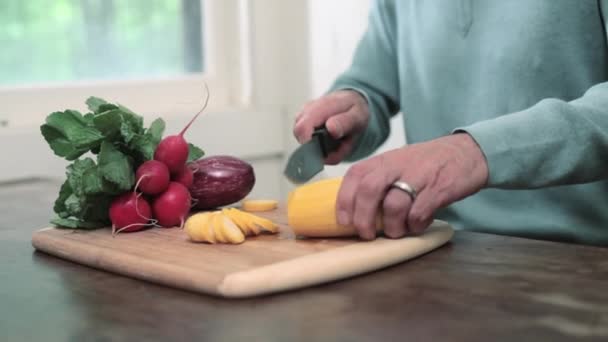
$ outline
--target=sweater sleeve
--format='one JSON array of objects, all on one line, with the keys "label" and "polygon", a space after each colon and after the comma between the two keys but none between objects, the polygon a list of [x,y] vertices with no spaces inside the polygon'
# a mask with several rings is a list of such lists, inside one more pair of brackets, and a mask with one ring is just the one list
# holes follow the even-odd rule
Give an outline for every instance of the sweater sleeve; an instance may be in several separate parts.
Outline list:
[{"label": "sweater sleeve", "polygon": [[395,40],[396,21],[393,1],[387,0],[375,0],[371,6],[368,27],[357,47],[350,67],[336,79],[329,91],[348,89],[354,90],[363,95],[369,105],[370,115],[368,125],[365,131],[355,139],[354,149],[344,160],[349,161],[356,161],[372,154],[387,138],[390,132],[390,118],[399,111],[399,84]]},{"label": "sweater sleeve", "polygon": [[608,82],[594,85],[581,97],[569,102],[556,99],[545,99],[525,110],[456,129],[455,132],[464,131],[470,134],[476,141],[485,155],[489,169],[488,187],[511,189],[527,189],[590,182],[608,178]]},{"label": "sweater sleeve", "polygon": [[[476,140],[485,155],[489,169],[488,187],[511,189],[528,189],[552,186],[586,183],[608,178],[608,82],[595,84],[580,97],[571,101],[565,101],[557,99],[544,99],[528,109],[471,125],[457,130],[466,131]],[[605,24],[608,17],[608,0],[600,0],[599,4]]]}]

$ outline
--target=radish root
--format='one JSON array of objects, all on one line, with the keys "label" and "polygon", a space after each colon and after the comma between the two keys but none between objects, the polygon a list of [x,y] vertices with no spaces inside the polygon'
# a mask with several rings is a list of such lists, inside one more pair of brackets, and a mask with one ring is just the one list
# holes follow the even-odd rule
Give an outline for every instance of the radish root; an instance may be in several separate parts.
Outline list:
[{"label": "radish root", "polygon": [[137,193],[137,190],[141,181],[146,177],[149,175],[147,174],[145,174],[140,177],[135,185],[135,186],[133,190],[134,193]]},{"label": "radish root", "polygon": [[203,106],[199,111],[182,130],[178,135],[183,136],[188,129],[196,119],[206,108],[207,107],[210,96],[210,92],[208,86],[206,82],[204,82],[205,87],[207,95]]},{"label": "radish root", "polygon": [[[140,226],[141,226],[145,227],[150,225],[153,226],[157,226],[156,224],[158,221],[154,219],[144,216],[139,210],[138,203],[138,199],[144,194],[140,193],[137,193],[135,206],[136,212],[138,216],[150,222],[148,224],[134,223],[121,228],[117,230],[115,225],[112,225],[112,235],[113,237],[126,229],[133,227]],[[141,176],[140,181],[145,177],[146,176]],[[139,180],[136,186],[139,184]]]}]

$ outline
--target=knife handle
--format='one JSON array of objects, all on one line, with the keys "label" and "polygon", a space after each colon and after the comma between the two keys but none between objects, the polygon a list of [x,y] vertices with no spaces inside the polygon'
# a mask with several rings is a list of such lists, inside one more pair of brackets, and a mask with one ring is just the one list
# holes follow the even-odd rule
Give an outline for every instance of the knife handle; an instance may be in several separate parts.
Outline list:
[{"label": "knife handle", "polygon": [[321,148],[324,157],[327,157],[328,154],[338,149],[341,143],[341,139],[336,139],[332,137],[324,125],[323,126],[316,128],[313,134],[313,138],[316,137],[318,138]]}]

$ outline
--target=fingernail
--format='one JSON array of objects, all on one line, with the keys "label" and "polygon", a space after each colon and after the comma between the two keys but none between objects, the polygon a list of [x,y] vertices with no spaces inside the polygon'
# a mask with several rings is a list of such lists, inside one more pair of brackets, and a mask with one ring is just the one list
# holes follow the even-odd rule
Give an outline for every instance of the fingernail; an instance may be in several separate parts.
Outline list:
[{"label": "fingernail", "polygon": [[346,212],[347,211],[340,210],[338,213],[338,223],[341,225],[348,225],[349,222],[347,221],[349,220],[348,215]]}]

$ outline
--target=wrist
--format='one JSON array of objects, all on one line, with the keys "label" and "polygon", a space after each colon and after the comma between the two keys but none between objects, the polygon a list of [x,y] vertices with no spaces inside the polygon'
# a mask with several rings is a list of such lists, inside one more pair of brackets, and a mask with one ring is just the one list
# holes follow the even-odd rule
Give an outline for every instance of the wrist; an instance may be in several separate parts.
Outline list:
[{"label": "wrist", "polygon": [[489,178],[489,169],[486,157],[479,145],[471,135],[463,131],[459,131],[452,134],[453,139],[453,143],[463,154],[470,163],[472,178],[476,180],[480,189],[486,186]]}]

